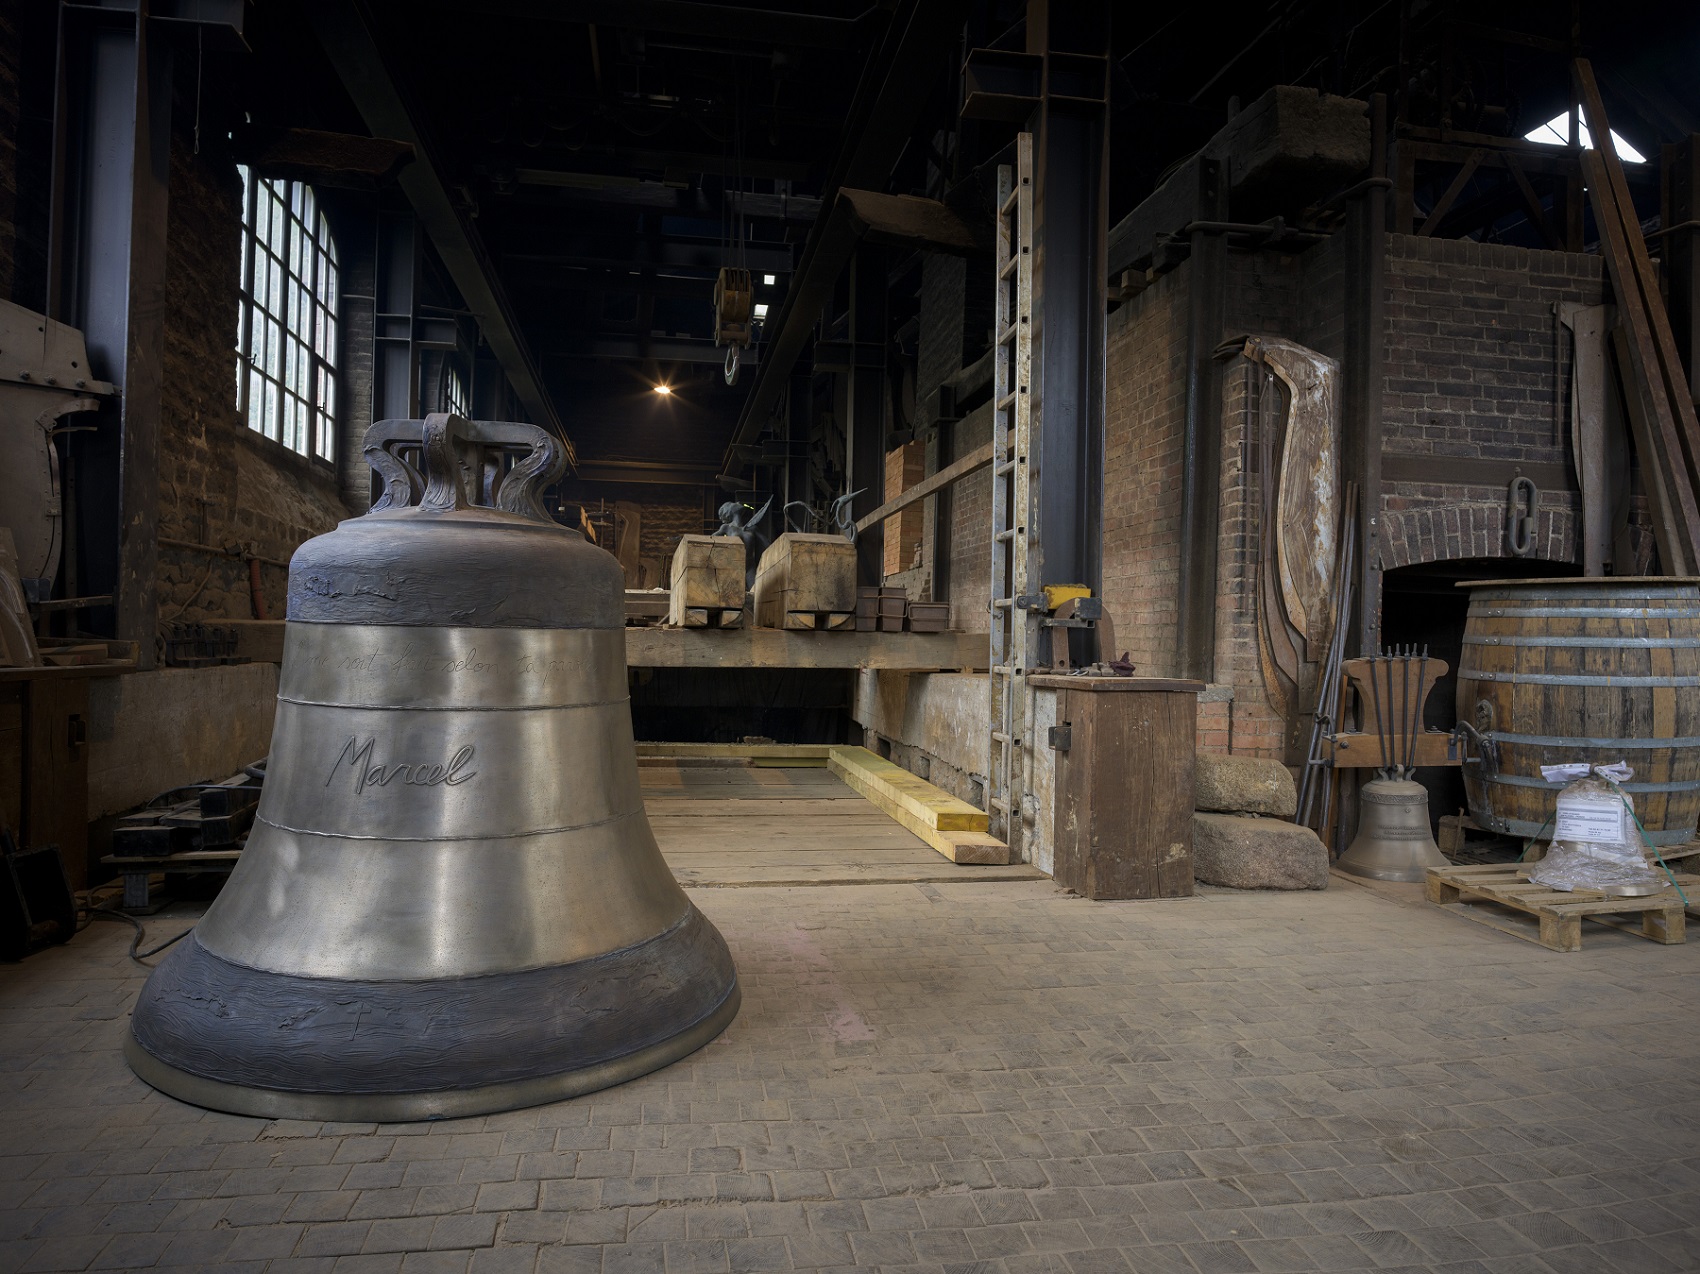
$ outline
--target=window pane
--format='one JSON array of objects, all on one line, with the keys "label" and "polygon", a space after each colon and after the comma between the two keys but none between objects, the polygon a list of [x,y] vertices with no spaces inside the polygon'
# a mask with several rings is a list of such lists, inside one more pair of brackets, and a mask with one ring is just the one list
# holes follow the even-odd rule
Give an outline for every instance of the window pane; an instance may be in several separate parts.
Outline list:
[{"label": "window pane", "polygon": [[235,340],[237,403],[249,427],[301,453],[333,458],[335,415],[334,382],[337,353],[335,245],[310,187],[293,181],[256,179],[247,168],[238,168],[243,181],[241,252],[242,307]]}]

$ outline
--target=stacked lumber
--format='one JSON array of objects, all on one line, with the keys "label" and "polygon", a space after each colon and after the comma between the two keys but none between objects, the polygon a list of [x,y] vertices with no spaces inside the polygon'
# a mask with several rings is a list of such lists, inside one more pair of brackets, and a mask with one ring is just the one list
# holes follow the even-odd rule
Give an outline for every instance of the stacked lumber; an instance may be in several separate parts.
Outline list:
[{"label": "stacked lumber", "polygon": [[1619,158],[1610,141],[1610,127],[1590,62],[1579,57],[1573,66],[1576,86],[1595,148],[1583,151],[1581,158],[1588,195],[1599,228],[1601,249],[1618,306],[1619,324],[1612,334],[1628,400],[1630,421],[1664,574],[1689,577],[1700,571],[1700,428],[1659,286]]}]

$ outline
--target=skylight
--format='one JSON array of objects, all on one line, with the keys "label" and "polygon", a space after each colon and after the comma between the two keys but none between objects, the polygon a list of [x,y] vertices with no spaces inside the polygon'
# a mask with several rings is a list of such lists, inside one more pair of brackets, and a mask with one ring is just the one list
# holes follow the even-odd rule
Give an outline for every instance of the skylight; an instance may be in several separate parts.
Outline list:
[{"label": "skylight", "polygon": [[[1524,139],[1543,144],[1568,145],[1569,131],[1569,114],[1565,111],[1542,126],[1526,134]],[[1610,133],[1616,154],[1625,162],[1636,163],[1646,162],[1645,157],[1628,144],[1616,131]],[[1593,149],[1593,142],[1586,122],[1579,122],[1579,138],[1584,148]]]}]

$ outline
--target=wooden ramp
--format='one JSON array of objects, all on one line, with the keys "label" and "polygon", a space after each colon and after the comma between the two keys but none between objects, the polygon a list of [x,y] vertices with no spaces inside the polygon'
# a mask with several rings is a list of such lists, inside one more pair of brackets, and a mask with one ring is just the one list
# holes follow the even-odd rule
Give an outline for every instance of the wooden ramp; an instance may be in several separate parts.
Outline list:
[{"label": "wooden ramp", "polygon": [[1025,880],[1046,878],[1030,865],[987,866],[952,863],[823,768],[761,768],[745,765],[669,765],[650,759],[639,770],[650,825],[675,876],[687,887],[774,886]]}]

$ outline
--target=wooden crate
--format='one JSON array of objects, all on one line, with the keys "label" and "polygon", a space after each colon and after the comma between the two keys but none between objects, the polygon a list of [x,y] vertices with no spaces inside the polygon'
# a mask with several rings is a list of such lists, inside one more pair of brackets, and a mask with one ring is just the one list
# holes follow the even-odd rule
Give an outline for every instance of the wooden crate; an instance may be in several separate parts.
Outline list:
[{"label": "wooden crate", "polygon": [[908,621],[909,630],[916,633],[941,633],[947,630],[949,621],[949,607],[948,603],[911,602],[909,606]]},{"label": "wooden crate", "polygon": [[[1685,904],[1675,888],[1643,898],[1621,898],[1590,890],[1558,891],[1527,881],[1528,865],[1509,864],[1429,869],[1424,889],[1430,902],[1499,931],[1534,942],[1556,952],[1581,950],[1581,921],[1585,918],[1668,945],[1685,943]],[[1700,902],[1700,876],[1677,874],[1676,879],[1692,904]],[[1516,921],[1517,914],[1533,918],[1535,925]]]},{"label": "wooden crate", "polygon": [[753,595],[756,624],[761,627],[799,629],[853,628],[858,598],[856,580],[856,548],[849,540],[833,535],[786,533],[773,542],[759,560]]},{"label": "wooden crate", "polygon": [[685,534],[676,547],[671,566],[668,623],[675,627],[714,627],[735,628],[741,624],[746,592],[746,548],[741,538]]}]

